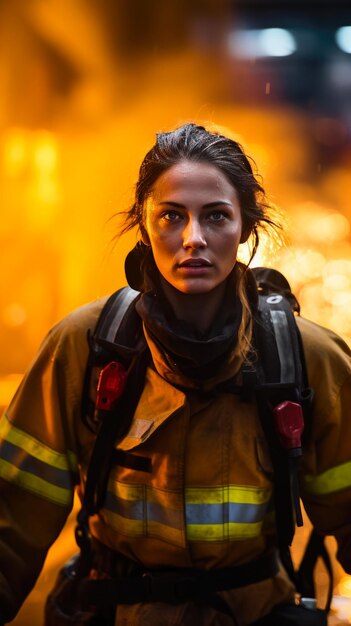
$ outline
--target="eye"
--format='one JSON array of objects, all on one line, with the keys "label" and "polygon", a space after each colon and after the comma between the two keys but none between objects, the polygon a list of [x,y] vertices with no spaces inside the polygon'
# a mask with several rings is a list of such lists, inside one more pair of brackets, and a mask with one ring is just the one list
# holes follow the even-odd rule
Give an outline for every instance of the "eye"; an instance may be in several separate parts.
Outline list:
[{"label": "eye", "polygon": [[214,210],[216,211],[211,211],[211,212],[208,217],[209,217],[210,220],[215,222],[219,222],[225,219],[227,216],[226,212],[221,210]]},{"label": "eye", "polygon": [[162,219],[163,219],[169,222],[175,222],[180,220],[181,219],[181,215],[176,211],[172,210],[171,210],[164,212],[162,215]]}]

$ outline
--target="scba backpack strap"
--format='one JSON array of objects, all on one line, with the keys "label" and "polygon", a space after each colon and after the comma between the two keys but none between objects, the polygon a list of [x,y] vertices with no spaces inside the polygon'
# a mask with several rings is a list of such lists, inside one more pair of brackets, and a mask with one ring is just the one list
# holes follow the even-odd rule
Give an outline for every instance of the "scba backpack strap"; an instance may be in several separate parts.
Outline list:
[{"label": "scba backpack strap", "polygon": [[[277,526],[281,545],[290,545],[294,534],[295,524],[302,526],[302,519],[299,500],[297,470],[298,459],[302,456],[301,438],[304,427],[304,419],[302,407],[303,399],[306,395],[307,383],[305,369],[301,364],[304,360],[294,315],[287,297],[277,291],[273,293],[262,287],[262,282],[258,280],[259,288],[259,301],[258,312],[254,322],[254,343],[259,358],[255,368],[256,380],[255,389],[259,412],[264,432],[269,446],[274,469],[274,495]],[[259,271],[255,272],[259,279]]]},{"label": "scba backpack strap", "polygon": [[86,369],[83,388],[81,413],[83,422],[92,432],[96,433],[100,425],[101,418],[97,414],[95,408],[95,400],[92,396],[92,387],[96,387],[98,381],[96,377],[94,381],[94,370],[97,376],[99,371],[115,357],[127,370],[134,359],[145,347],[145,342],[141,328],[140,319],[135,310],[135,303],[141,293],[128,287],[123,287],[110,296],[103,307],[93,333],[89,329],[88,333],[89,353]]},{"label": "scba backpack strap", "polygon": [[309,439],[312,418],[313,398],[313,390],[309,387],[304,353],[302,341],[295,317],[300,311],[300,307],[285,277],[278,271],[266,268],[256,268],[252,270],[256,280],[259,296],[258,312],[254,322],[254,344],[259,357],[257,362],[247,368],[247,374],[255,388],[259,413],[265,436],[269,446],[273,469],[275,515],[281,560],[305,602],[310,598],[315,598],[314,571],[318,559],[322,558],[329,577],[329,587],[325,610],[329,612],[332,597],[333,575],[329,556],[324,543],[324,538],[312,530],[299,569],[295,571],[291,558],[290,549],[296,526],[302,526],[299,491],[298,469],[302,454],[303,443]]},{"label": "scba backpack strap", "polygon": [[[89,517],[100,510],[106,494],[108,478],[117,444],[127,433],[143,389],[149,354],[142,330],[140,319],[135,310],[135,303],[140,294],[126,286],[110,296],[103,308],[93,335],[88,336],[90,351],[86,370],[83,395],[82,418],[87,427],[97,434],[88,468],[82,507],[77,517],[76,540],[84,560],[90,562],[90,540],[88,524]],[[99,373],[95,401],[91,399],[91,381],[96,369]]]}]

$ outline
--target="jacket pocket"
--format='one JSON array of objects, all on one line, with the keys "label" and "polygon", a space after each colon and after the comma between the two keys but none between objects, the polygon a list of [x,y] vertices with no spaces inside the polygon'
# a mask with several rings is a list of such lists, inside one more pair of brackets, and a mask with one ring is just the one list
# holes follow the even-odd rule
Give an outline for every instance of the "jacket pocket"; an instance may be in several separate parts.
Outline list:
[{"label": "jacket pocket", "polygon": [[179,493],[155,488],[149,485],[123,482],[114,479],[110,479],[102,512],[105,522],[115,530],[125,535],[133,537],[151,537],[163,540],[175,546],[185,547],[185,527],[183,507],[183,495]]}]

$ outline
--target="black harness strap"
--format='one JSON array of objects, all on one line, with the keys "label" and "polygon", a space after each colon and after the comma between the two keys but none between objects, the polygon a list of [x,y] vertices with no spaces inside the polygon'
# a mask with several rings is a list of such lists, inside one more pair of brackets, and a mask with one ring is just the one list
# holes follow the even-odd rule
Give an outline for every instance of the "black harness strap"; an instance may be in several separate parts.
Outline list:
[{"label": "black harness strap", "polygon": [[102,424],[98,433],[89,464],[84,496],[84,505],[89,515],[93,515],[101,508],[106,491],[108,476],[112,463],[112,459],[116,444],[127,434],[132,419],[144,385],[145,375],[149,357],[146,348],[134,362],[128,377],[125,390],[115,409],[104,416]]},{"label": "black harness strap", "polygon": [[94,410],[94,404],[92,400],[90,390],[92,373],[95,366],[102,367],[108,363],[114,356],[128,368],[134,357],[141,353],[145,344],[142,332],[141,321],[135,310],[135,303],[140,293],[128,287],[124,287],[111,295],[106,302],[101,312],[96,326],[93,332],[88,331],[89,353],[84,380],[82,399],[82,421],[95,435],[100,425],[100,421]]},{"label": "black harness strap", "polygon": [[[129,307],[133,304],[140,293],[128,287],[125,287],[112,294],[106,303],[95,330],[95,336],[105,340],[106,342],[113,343],[119,343],[119,338],[123,336],[123,344],[126,344],[126,335],[122,325],[123,320],[127,312]],[[125,322],[124,327],[129,326],[130,329],[130,324],[126,324]]]},{"label": "black harness strap", "polygon": [[179,604],[189,600],[206,602],[213,599],[213,594],[220,591],[243,587],[254,584],[275,576],[279,570],[278,555],[274,552],[254,561],[232,568],[205,570],[181,569],[146,571],[140,576],[125,577],[96,580],[85,579],[80,586],[80,596],[83,606],[92,606],[100,607],[113,606],[119,603],[124,604],[132,604],[142,602],[166,602],[172,604]]},{"label": "black harness strap", "polygon": [[279,285],[280,276],[273,270],[273,284],[265,282],[272,275],[271,270],[259,268],[256,278],[260,290],[258,315],[254,322],[254,342],[260,358],[256,368],[248,367],[246,377],[248,385],[255,385],[259,413],[262,425],[270,450],[273,467],[275,513],[280,555],[283,565],[302,596],[315,598],[314,571],[318,558],[322,558],[329,576],[329,588],[325,611],[329,612],[332,597],[333,575],[330,559],[324,543],[324,538],[313,530],[308,541],[298,572],[293,566],[290,549],[295,530],[295,510],[299,509],[298,481],[291,481],[292,474],[296,469],[280,443],[276,427],[273,420],[272,409],[281,402],[287,400],[301,404],[303,409],[305,426],[302,441],[308,441],[310,434],[312,418],[313,390],[309,387],[302,339],[292,310],[299,312],[299,306],[295,298],[289,298],[287,282],[277,294],[271,291]]},{"label": "black harness strap", "polygon": [[330,609],[332,600],[334,581],[333,570],[330,558],[324,542],[324,537],[316,533],[315,528],[311,532],[306,548],[297,573],[298,579],[298,587],[302,596],[316,598],[316,593],[314,581],[314,572],[318,558],[321,558],[327,571],[329,580],[327,597],[326,601],[325,610],[328,613]]},{"label": "black harness strap", "polygon": [[[124,392],[112,411],[99,411],[97,422],[98,431],[88,468],[82,507],[77,516],[76,541],[81,550],[82,560],[88,563],[91,555],[91,545],[88,524],[89,517],[99,511],[102,506],[106,493],[108,479],[117,444],[127,433],[144,386],[146,370],[149,360],[149,353],[146,343],[141,334],[141,322],[135,311],[134,306],[138,293],[128,288],[124,288],[111,296],[106,303],[101,314],[93,336],[90,340],[91,356],[86,375],[89,384],[92,367],[98,365],[104,365],[111,360],[110,345],[128,369],[128,376]],[[123,326],[128,328],[128,338]],[[113,326],[113,335],[110,333]],[[131,345],[126,344],[127,339]]]},{"label": "black harness strap", "polygon": [[[280,443],[272,412],[274,407],[287,400],[296,403],[301,403],[302,390],[308,384],[303,379],[303,370],[301,364],[297,325],[288,300],[279,294],[259,295],[259,304],[258,313],[254,320],[254,345],[259,356],[258,362],[254,362],[254,367],[245,368],[250,377],[251,386],[255,375],[256,379],[254,385],[260,419],[270,451],[274,472],[274,495],[276,522],[280,548],[286,566],[288,567],[286,555],[290,553],[285,547],[291,545],[295,529],[295,515],[291,490],[291,466],[287,452]],[[291,568],[288,572],[292,574]]]}]

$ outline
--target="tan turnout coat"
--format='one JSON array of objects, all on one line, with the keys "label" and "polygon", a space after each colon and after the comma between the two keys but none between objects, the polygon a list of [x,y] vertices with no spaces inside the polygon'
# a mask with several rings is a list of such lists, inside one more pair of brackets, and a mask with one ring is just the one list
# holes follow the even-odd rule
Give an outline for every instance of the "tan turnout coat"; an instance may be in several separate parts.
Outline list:
[{"label": "tan turnout coat", "polygon": [[[188,384],[170,371],[157,347],[148,339],[153,361],[147,372],[145,385],[129,432],[119,446],[130,454],[151,459],[152,470],[148,472],[116,466],[112,469],[104,508],[91,521],[91,532],[104,543],[147,567],[194,567],[206,569],[229,567],[250,561],[264,554],[275,542],[272,502],[272,468],[255,403],[243,403],[236,395],[216,392],[216,383],[234,376],[241,367],[237,359],[223,365],[222,371],[200,391],[192,386],[185,394],[172,383]],[[0,424],[0,612],[12,618],[36,580],[48,549],[59,533],[71,508],[75,487],[82,493],[94,437],[82,423],[80,415],[83,378],[88,354],[87,329],[93,329],[105,300],[99,300],[77,310],[62,321],[48,334]],[[304,452],[301,485],[305,507],[318,531],[336,535],[339,546],[339,560],[351,574],[351,370],[350,351],[336,334],[298,317],[305,348],[310,384],[315,390],[314,420],[310,440]],[[282,568],[276,577],[248,587],[222,593],[235,615],[235,621],[209,607],[199,607],[190,602],[183,605],[149,604],[117,607],[116,626],[218,625],[249,624],[270,611],[275,604],[292,600],[295,591]]]}]

